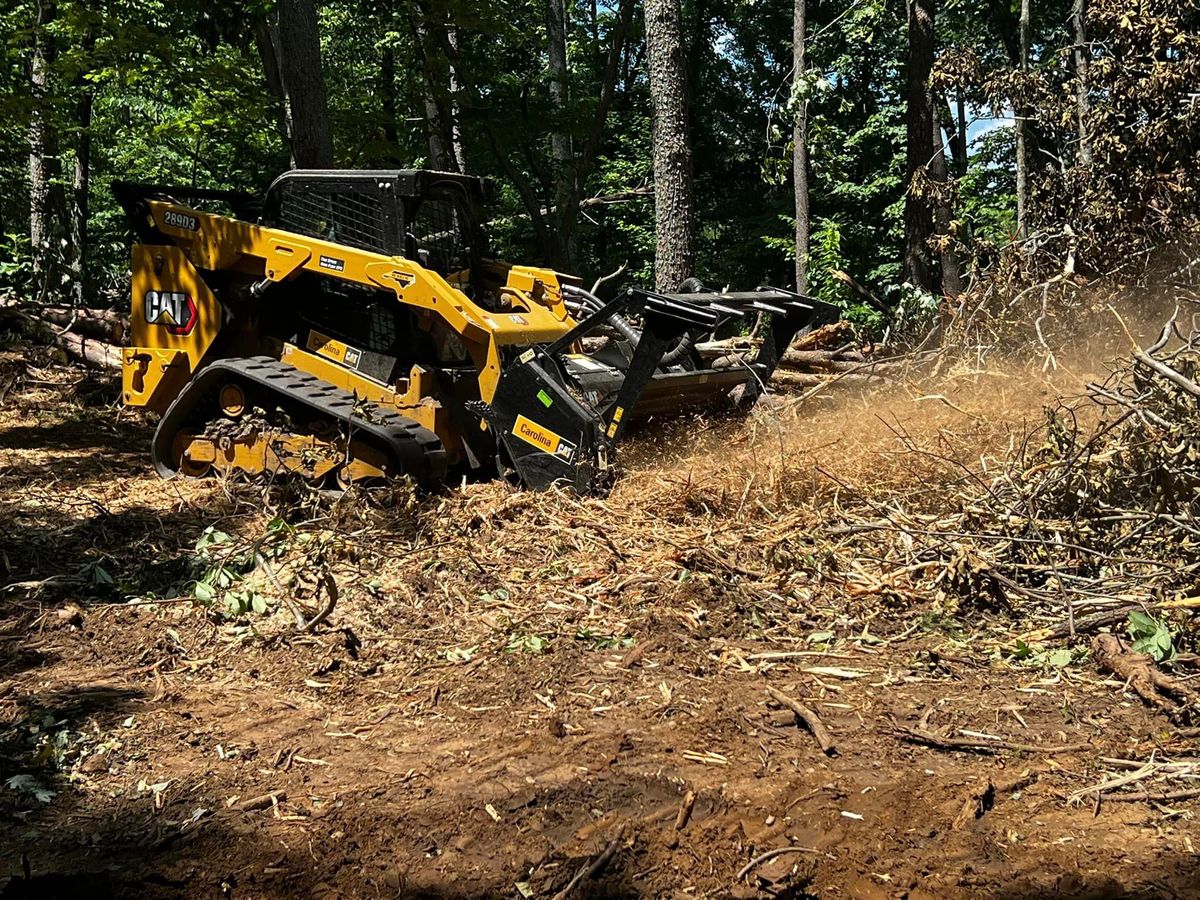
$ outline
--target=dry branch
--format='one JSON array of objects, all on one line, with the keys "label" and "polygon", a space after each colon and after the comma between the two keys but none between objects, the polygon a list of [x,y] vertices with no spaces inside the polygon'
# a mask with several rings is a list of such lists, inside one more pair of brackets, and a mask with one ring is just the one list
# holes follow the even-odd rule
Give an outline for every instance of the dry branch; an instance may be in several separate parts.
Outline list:
[{"label": "dry branch", "polygon": [[564,888],[554,895],[553,900],[566,900],[585,878],[594,879],[600,875],[612,859],[624,837],[624,825],[618,828],[616,835],[601,854],[591,863],[580,868]]},{"label": "dry branch", "polygon": [[816,740],[822,751],[829,756],[837,756],[837,750],[833,740],[824,724],[813,710],[794,699],[772,687],[767,685],[766,691],[769,696],[777,702],[791,710],[806,726]]},{"label": "dry branch", "polygon": [[1129,687],[1149,704],[1170,715],[1180,715],[1190,706],[1200,705],[1200,693],[1179,679],[1166,675],[1156,668],[1150,656],[1127,649],[1118,637],[1111,634],[1100,634],[1095,637],[1092,643],[1093,656],[1100,667],[1124,679]]},{"label": "dry branch", "polygon": [[990,753],[1005,750],[1013,752],[1049,754],[1081,752],[1092,749],[1091,743],[1081,743],[1061,745],[1038,745],[1018,743],[1005,740],[988,740],[945,736],[918,729],[895,727],[895,733],[903,740],[945,750]]}]

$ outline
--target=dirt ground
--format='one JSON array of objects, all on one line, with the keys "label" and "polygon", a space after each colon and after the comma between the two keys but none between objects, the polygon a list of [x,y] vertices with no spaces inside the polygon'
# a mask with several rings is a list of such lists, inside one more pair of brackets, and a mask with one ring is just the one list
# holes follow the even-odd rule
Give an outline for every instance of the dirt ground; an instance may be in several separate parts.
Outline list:
[{"label": "dirt ground", "polygon": [[[741,423],[677,423],[628,454],[631,471],[607,500],[528,494],[501,484],[461,485],[434,497],[399,496],[392,506],[295,494],[290,487],[159,481],[148,464],[149,423],[116,407],[113,381],[50,364],[26,367],[0,406],[0,897],[550,897],[1091,898],[1200,896],[1196,800],[1101,802],[1087,788],[1151,758],[1189,759],[1196,742],[1078,655],[1068,666],[1018,658],[1015,636],[1055,622],[1052,613],[953,607],[851,544],[844,509],[896,504],[935,511],[1040,422],[1042,405],[1082,384],[1086,370],[1041,377],[959,372],[934,386],[906,384],[881,397],[780,401]],[[197,542],[208,528],[263,550],[244,577],[269,604],[265,615],[193,602]],[[792,714],[769,704],[768,686],[813,709],[837,746],[828,756]],[[325,622],[300,631],[286,602],[291,593],[306,619],[328,601],[329,587],[307,569],[331,574],[338,600]],[[974,736],[982,751],[918,743],[904,731]]]}]

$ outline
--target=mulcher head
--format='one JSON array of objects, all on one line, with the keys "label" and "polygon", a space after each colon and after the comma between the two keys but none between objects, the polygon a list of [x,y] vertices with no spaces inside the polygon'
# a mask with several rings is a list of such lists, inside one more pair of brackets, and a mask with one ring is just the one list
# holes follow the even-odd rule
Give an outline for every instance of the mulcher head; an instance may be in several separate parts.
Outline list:
[{"label": "mulcher head", "polygon": [[[501,456],[523,483],[538,489],[565,482],[581,493],[605,493],[611,484],[614,446],[632,421],[728,403],[737,389],[740,405],[748,407],[764,389],[789,344],[798,333],[840,317],[837,308],[800,294],[770,287],[751,292],[663,294],[633,288],[606,305],[582,289],[567,287],[579,314],[578,325],[553,343],[526,348],[507,360],[492,401],[478,408],[501,443]],[[694,344],[749,316],[762,314],[767,320],[763,341],[755,359],[722,369],[710,368],[695,351]],[[599,337],[601,345],[581,353]]]}]

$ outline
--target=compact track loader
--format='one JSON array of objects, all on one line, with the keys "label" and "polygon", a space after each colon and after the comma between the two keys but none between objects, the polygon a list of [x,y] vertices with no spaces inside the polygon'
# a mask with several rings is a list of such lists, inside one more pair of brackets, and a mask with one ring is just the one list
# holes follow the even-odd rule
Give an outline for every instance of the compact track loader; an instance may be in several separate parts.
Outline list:
[{"label": "compact track loader", "polygon": [[[796,333],[837,317],[837,309],[788,291],[658,293],[634,288],[605,303],[583,288],[577,278],[546,269],[487,259],[481,219],[487,184],[479,178],[431,171],[293,171],[276,178],[262,202],[245,193],[119,183],[113,187],[137,236],[132,252],[132,345],[123,352],[123,401],[162,413],[152,441],[152,457],[159,474],[289,473],[342,484],[405,475],[426,486],[467,473],[510,474],[534,489],[564,482],[581,492],[604,491],[613,479],[614,447],[631,421],[723,401],[740,386],[744,404],[760,393]],[[755,361],[727,369],[706,368],[693,345],[745,316],[761,314],[770,322]],[[205,211],[221,204],[232,214]]]}]

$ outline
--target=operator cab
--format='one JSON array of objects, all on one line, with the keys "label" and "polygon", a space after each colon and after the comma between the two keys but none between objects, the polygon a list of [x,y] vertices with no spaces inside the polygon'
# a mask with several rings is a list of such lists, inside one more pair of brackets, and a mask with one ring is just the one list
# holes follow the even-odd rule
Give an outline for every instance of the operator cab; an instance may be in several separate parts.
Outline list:
[{"label": "operator cab", "polygon": [[427,170],[292,170],[278,177],[268,189],[264,206],[263,225],[391,256],[400,256],[419,263],[470,294],[478,287],[473,276],[482,270],[486,249],[481,215],[489,186],[482,178]]}]

